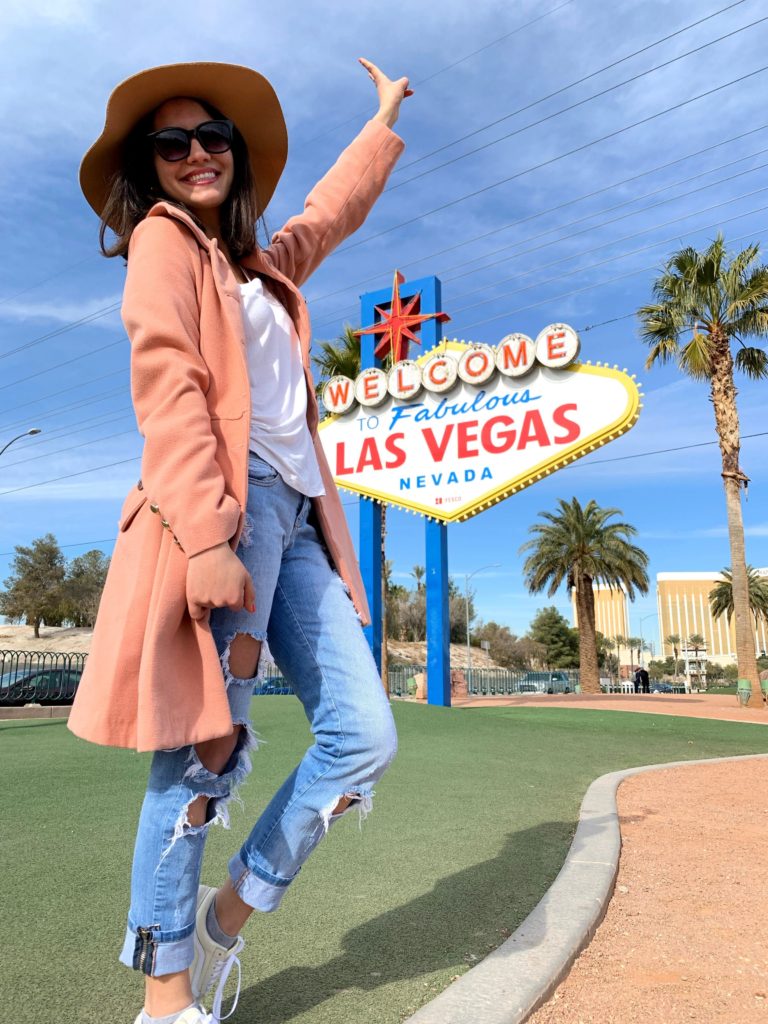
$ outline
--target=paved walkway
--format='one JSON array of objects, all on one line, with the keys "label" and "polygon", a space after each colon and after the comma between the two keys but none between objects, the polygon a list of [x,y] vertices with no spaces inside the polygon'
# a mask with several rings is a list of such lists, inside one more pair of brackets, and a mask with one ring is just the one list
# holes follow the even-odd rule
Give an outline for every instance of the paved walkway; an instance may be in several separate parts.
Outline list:
[{"label": "paved walkway", "polygon": [[618,790],[622,850],[616,887],[603,922],[551,999],[528,1019],[528,1024],[652,1024],[749,1024],[768,1021],[768,969],[764,955],[768,940],[768,876],[763,868],[768,820],[768,762],[750,761],[679,767],[645,773],[625,780]]}]

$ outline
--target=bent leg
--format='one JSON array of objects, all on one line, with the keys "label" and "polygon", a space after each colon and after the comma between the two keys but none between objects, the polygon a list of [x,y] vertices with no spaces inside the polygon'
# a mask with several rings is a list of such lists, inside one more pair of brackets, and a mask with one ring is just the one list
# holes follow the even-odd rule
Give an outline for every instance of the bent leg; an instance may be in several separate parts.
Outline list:
[{"label": "bent leg", "polygon": [[[222,658],[225,672],[229,672],[232,684],[250,686],[251,690],[257,674],[262,642],[247,634],[238,633],[229,644]],[[222,773],[237,743],[243,724],[237,723],[231,735],[202,742],[195,745],[195,750],[204,767],[215,774]],[[188,820],[193,825],[201,825],[205,823],[209,798],[203,795],[192,802],[188,808]]]},{"label": "bent leg", "polygon": [[361,820],[372,809],[373,786],[394,758],[398,744],[392,712],[358,617],[342,580],[333,570],[312,522],[303,522],[285,552],[268,627],[270,651],[302,703],[315,740],[268,805],[238,854],[229,861],[231,885],[242,901],[258,910],[276,910],[287,888],[330,825],[357,805]]}]

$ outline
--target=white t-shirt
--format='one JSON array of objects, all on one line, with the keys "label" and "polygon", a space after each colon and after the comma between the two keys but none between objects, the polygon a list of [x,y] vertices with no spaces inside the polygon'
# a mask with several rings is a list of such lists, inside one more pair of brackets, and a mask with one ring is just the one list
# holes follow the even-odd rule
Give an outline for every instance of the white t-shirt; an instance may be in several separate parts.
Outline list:
[{"label": "white t-shirt", "polygon": [[250,448],[276,468],[285,482],[298,491],[309,496],[323,495],[325,491],[310,432],[306,420],[307,403],[306,380],[302,364],[299,339],[292,321],[284,307],[258,276],[239,286],[241,291],[251,398]]}]

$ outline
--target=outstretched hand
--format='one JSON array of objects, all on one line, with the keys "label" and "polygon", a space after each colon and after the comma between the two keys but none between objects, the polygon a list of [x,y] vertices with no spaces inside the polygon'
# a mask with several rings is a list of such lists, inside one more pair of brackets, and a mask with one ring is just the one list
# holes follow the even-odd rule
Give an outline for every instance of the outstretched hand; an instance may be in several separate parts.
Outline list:
[{"label": "outstretched hand", "polygon": [[413,95],[413,90],[408,88],[409,78],[402,77],[395,81],[390,80],[375,64],[363,58],[358,58],[359,63],[365,68],[376,87],[379,99],[379,110],[373,119],[383,121],[390,129],[397,119],[401,102],[405,97]]}]

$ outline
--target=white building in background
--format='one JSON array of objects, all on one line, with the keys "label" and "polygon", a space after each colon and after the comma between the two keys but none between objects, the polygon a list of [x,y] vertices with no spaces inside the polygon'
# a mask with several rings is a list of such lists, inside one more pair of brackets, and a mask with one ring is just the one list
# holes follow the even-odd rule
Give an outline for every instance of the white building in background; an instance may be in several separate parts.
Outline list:
[{"label": "white building in background", "polygon": [[[704,638],[706,647],[704,660],[724,665],[736,664],[735,628],[733,618],[729,624],[725,615],[715,620],[710,610],[709,593],[723,578],[719,572],[665,572],[657,574],[657,602],[661,657],[674,656],[673,646],[665,641],[669,635],[680,636],[679,657],[685,658],[686,640],[697,633]],[[768,635],[765,622],[761,620],[756,631],[756,652],[758,656],[768,650]],[[759,575],[768,577],[768,568],[757,570]],[[688,645],[688,657],[693,660],[695,651]]]}]

